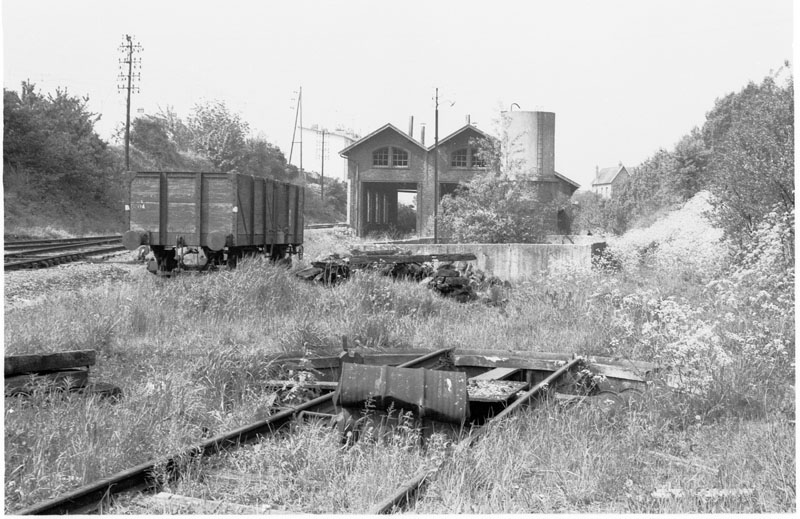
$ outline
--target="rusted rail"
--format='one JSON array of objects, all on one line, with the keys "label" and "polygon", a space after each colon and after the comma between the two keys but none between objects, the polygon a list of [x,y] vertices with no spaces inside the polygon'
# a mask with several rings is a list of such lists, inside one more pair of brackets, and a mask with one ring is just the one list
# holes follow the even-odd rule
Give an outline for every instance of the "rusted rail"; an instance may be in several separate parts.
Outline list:
[{"label": "rusted rail", "polygon": [[[309,413],[333,411],[333,393],[329,393],[310,401],[275,414],[264,420],[249,424],[205,441],[182,452],[159,460],[150,461],[59,496],[12,513],[16,515],[36,515],[81,514],[93,511],[108,501],[112,495],[124,492],[137,491],[158,491],[163,484],[163,479],[159,479],[154,476],[155,472],[167,474],[171,478],[178,477],[183,462],[194,457],[214,454],[225,448],[236,447],[257,440],[259,436],[270,434],[292,421],[294,417],[304,412]],[[430,367],[441,361],[442,358],[452,354],[454,348],[445,348],[416,358],[402,364],[398,367]]]},{"label": "rusted rail", "polygon": [[323,229],[341,227],[347,227],[350,225],[346,222],[339,223],[327,223],[309,224],[305,225],[304,229]]},{"label": "rusted rail", "polygon": [[121,241],[122,235],[109,235],[107,236],[98,236],[60,239],[44,239],[22,240],[4,241],[4,251],[35,248],[40,247],[62,245],[79,243],[91,240],[112,240]]},{"label": "rusted rail", "polygon": [[[490,430],[492,424],[497,423],[519,409],[536,395],[544,390],[568,371],[582,361],[582,357],[576,357],[565,364],[531,389],[522,394],[489,422],[471,433],[459,443],[459,447],[467,447],[472,445]],[[432,469],[423,469],[405,482],[388,497],[374,506],[369,513],[373,515],[388,513],[395,508],[400,507],[407,503],[440,468],[441,464]]]},{"label": "rusted rail", "polygon": [[4,269],[9,270],[25,268],[44,268],[85,258],[92,255],[125,250],[118,237],[108,237],[77,239],[70,239],[64,242],[58,241],[53,241],[49,243],[29,242],[25,245],[18,243],[14,244],[14,252],[4,252]]}]

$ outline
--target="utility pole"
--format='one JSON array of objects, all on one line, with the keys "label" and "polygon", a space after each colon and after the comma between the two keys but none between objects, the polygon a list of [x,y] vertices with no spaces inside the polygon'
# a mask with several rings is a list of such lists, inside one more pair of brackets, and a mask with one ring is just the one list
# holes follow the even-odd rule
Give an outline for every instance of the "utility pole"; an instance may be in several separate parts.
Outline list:
[{"label": "utility pole", "polygon": [[[127,90],[126,122],[125,133],[125,164],[126,170],[130,170],[129,157],[130,129],[130,114],[131,92],[139,93],[139,87],[133,85],[133,81],[141,81],[141,72],[134,74],[132,69],[137,68],[141,71],[141,58],[133,58],[134,52],[140,53],[143,49],[139,43],[134,44],[133,36],[127,34],[122,37],[126,40],[120,45],[119,49],[123,54],[123,58],[119,58],[120,69],[118,91]],[[124,70],[127,64],[127,72]]]},{"label": "utility pole", "polygon": [[303,134],[302,111],[302,85],[299,89],[298,105],[300,126],[300,139],[299,143],[300,147],[300,171],[305,181],[305,177],[303,167]]},{"label": "utility pole", "polygon": [[439,193],[438,170],[438,121],[439,115],[438,108],[439,104],[438,97],[438,88],[437,86],[435,96],[435,132],[434,155],[434,236],[434,244],[438,244],[438,213]]},{"label": "utility pole", "polygon": [[321,158],[321,198],[324,203],[324,173],[325,151],[325,131],[323,128],[322,133]]},{"label": "utility pole", "polygon": [[[294,127],[292,140],[290,148],[290,154],[288,162],[291,165],[292,160],[294,144],[299,142],[300,148],[300,172],[305,182],[305,177],[303,169],[303,154],[302,145],[303,141],[302,134],[303,136],[302,115],[302,86],[300,86],[298,91],[294,92],[298,94],[297,101]],[[296,141],[296,131],[298,127],[298,119],[299,117],[300,133],[300,140]]]}]

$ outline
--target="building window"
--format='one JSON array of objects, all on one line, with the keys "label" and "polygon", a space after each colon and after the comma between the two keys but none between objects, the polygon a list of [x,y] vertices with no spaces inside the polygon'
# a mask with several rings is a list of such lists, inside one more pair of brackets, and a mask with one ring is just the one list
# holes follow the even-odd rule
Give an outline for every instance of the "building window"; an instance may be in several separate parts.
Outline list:
[{"label": "building window", "polygon": [[471,166],[475,168],[485,168],[486,166],[485,161],[480,155],[478,150],[474,148],[470,148],[471,156]]},{"label": "building window", "polygon": [[451,167],[467,167],[468,161],[467,163],[468,151],[466,148],[454,151],[451,158]]},{"label": "building window", "polygon": [[373,166],[389,166],[389,147],[385,147],[377,150],[373,152]]},{"label": "building window", "polygon": [[[409,153],[399,148],[391,147],[387,147],[376,149],[373,153],[373,166],[380,167],[401,167],[406,168],[409,164]],[[391,164],[390,161],[390,155],[391,157]]]},{"label": "building window", "polygon": [[395,167],[408,167],[408,153],[402,149],[392,148],[392,165]]}]

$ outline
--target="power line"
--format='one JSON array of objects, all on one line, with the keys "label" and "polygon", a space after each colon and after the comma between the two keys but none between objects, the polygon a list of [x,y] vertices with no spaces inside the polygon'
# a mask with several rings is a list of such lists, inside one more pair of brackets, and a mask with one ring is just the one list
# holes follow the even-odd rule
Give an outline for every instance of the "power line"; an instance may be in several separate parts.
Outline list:
[{"label": "power line", "polygon": [[[140,53],[144,50],[139,43],[134,43],[133,36],[125,34],[123,37],[125,41],[119,46],[119,50],[123,53],[123,57],[119,59],[119,65],[120,72],[118,76],[119,82],[117,86],[119,91],[127,90],[126,124],[125,131],[125,162],[126,170],[130,170],[129,163],[130,121],[130,106],[131,94],[140,92],[140,88],[132,83],[135,81],[141,81],[141,57],[133,57],[134,53]],[[139,69],[139,72],[134,73],[134,68]],[[125,69],[127,64],[127,72]]]}]

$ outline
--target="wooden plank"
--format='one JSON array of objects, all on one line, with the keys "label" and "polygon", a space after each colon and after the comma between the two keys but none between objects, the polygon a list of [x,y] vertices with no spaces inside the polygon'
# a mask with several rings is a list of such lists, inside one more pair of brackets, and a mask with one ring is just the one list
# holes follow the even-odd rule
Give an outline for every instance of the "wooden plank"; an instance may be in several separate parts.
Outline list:
[{"label": "wooden plank", "polygon": [[4,378],[4,395],[9,396],[30,392],[33,387],[43,384],[64,389],[78,389],[86,386],[88,381],[88,370],[81,370],[77,369],[39,375],[20,375]]},{"label": "wooden plank", "polygon": [[493,368],[516,368],[549,371],[556,371],[563,363],[563,361],[530,358],[490,356],[482,355],[460,355],[456,354],[454,361],[455,366],[471,366]]},{"label": "wooden plank", "polygon": [[70,351],[46,354],[18,355],[5,356],[4,371],[5,377],[22,374],[61,370],[94,365],[96,361],[96,350],[75,350]]},{"label": "wooden plank", "polygon": [[[496,350],[462,349],[460,348],[455,351],[456,355],[477,355],[501,357],[514,357],[538,359],[568,361],[572,359],[575,355],[574,353],[564,352],[558,352],[511,350]],[[635,360],[631,360],[617,357],[590,356],[582,355],[589,363],[597,363],[620,367],[634,373],[641,374],[659,369],[659,365],[651,362]]]},{"label": "wooden plank", "polygon": [[469,379],[472,380],[502,380],[506,379],[510,377],[521,370],[521,368],[496,368],[476,376]]},{"label": "wooden plank", "polygon": [[250,486],[265,486],[267,483],[265,476],[256,475],[245,472],[232,471],[226,470],[219,470],[204,475],[204,480],[209,481],[228,487],[240,488],[245,485]]},{"label": "wooden plank", "polygon": [[530,385],[526,382],[519,382],[505,381],[490,379],[479,380],[471,379],[467,389],[469,402],[477,402],[498,403],[507,402],[521,391],[527,390]]},{"label": "wooden plank", "polygon": [[209,515],[222,514],[251,515],[268,514],[275,513],[266,506],[252,506],[224,501],[214,501],[173,494],[166,492],[160,492],[145,500],[162,507],[164,513],[172,514],[185,513]]},{"label": "wooden plank", "polygon": [[629,370],[623,369],[618,367],[595,363],[590,363],[590,370],[596,374],[605,376],[608,378],[620,379],[644,383],[645,379],[633,373]]},{"label": "wooden plank", "polygon": [[474,254],[469,253],[467,254],[439,254],[417,255],[373,255],[351,256],[349,262],[351,266],[356,266],[379,262],[383,262],[388,264],[405,263],[421,263],[435,261],[471,261],[477,259]]},{"label": "wooden plank", "polygon": [[[551,360],[505,356],[469,355],[455,355],[455,366],[470,366],[500,368],[518,368],[543,371],[557,371],[565,361],[559,360]],[[605,376],[609,378],[639,382],[646,382],[643,378],[627,370],[612,366],[594,363],[590,363],[590,370],[596,374]]]},{"label": "wooden plank", "polygon": [[338,386],[338,382],[326,381],[310,381],[302,382],[290,380],[268,380],[263,383],[266,387],[289,388],[298,387],[314,389],[336,390]]},{"label": "wooden plank", "polygon": [[[371,365],[397,365],[409,361],[429,352],[429,350],[406,350],[402,353],[364,353],[364,364]],[[281,356],[274,359],[273,362],[277,365],[293,363],[298,363],[300,370],[306,365],[314,369],[327,369],[340,367],[341,362],[339,356],[330,356],[311,358],[305,358],[298,356],[285,357]]]}]

